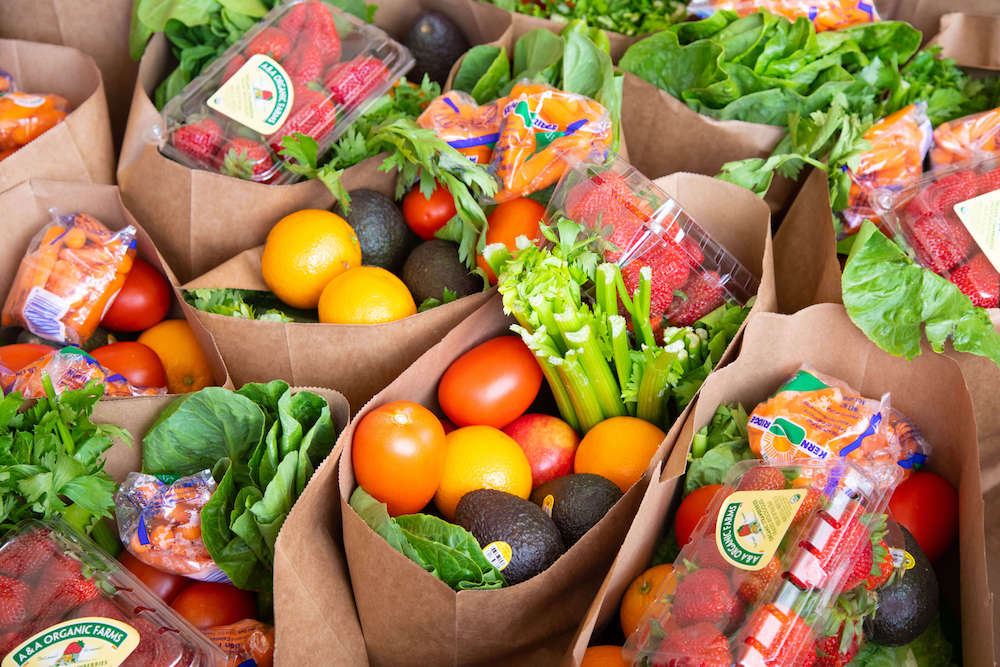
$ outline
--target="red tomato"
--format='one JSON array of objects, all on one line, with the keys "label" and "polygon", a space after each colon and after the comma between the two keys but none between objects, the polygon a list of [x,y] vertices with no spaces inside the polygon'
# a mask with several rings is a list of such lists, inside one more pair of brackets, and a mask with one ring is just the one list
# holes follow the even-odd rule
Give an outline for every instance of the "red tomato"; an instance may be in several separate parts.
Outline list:
[{"label": "red tomato", "polygon": [[179,592],[187,586],[192,581],[186,577],[161,571],[141,561],[128,551],[123,549],[118,559],[121,563],[168,605],[175,599]]},{"label": "red tomato", "polygon": [[252,593],[238,589],[229,584],[208,582],[193,582],[179,593],[171,604],[172,608],[200,630],[216,626],[227,625],[246,619],[255,619],[257,608],[255,598]]},{"label": "red tomato", "polygon": [[724,487],[718,484],[711,484],[696,489],[685,497],[678,508],[675,518],[675,532],[678,544],[681,548],[690,541],[697,525],[706,512],[717,491]]},{"label": "red tomato", "polygon": [[452,363],[441,378],[438,389],[439,402],[447,417],[458,426],[485,425],[501,429],[523,414],[537,397],[542,381],[542,372],[533,355],[518,336],[502,336],[487,341],[468,351]]},{"label": "red tomato", "polygon": [[957,536],[958,514],[958,502],[956,490],[943,478],[933,473],[920,471],[915,473],[898,485],[889,502],[889,515],[909,530],[929,560],[933,562],[942,556],[954,542]]},{"label": "red tomato", "polygon": [[452,194],[444,186],[438,185],[429,198],[425,197],[420,191],[418,184],[403,199],[402,210],[405,221],[416,234],[425,240],[432,240],[436,232],[448,222],[457,212]]},{"label": "red tomato", "polygon": [[[522,235],[533,241],[540,236],[539,224],[545,219],[545,207],[530,198],[522,197],[500,203],[487,217],[486,245],[502,243],[513,253],[516,249],[516,238]],[[489,277],[491,284],[496,284],[496,277],[482,255],[477,255],[477,264]]]},{"label": "red tomato", "polygon": [[117,342],[97,348],[90,353],[102,366],[125,377],[131,385],[138,387],[166,387],[167,383],[166,374],[162,363],[156,353],[147,345],[137,342]]},{"label": "red tomato", "polygon": [[21,344],[13,344],[0,347],[0,368],[4,368],[12,372],[16,372],[28,364],[53,351],[55,348],[43,344],[33,343],[25,343]]},{"label": "red tomato", "polygon": [[142,331],[160,322],[167,315],[171,302],[171,289],[165,278],[147,262],[137,258],[128,274],[120,291],[111,304],[101,321],[102,326],[115,331],[130,332]]}]

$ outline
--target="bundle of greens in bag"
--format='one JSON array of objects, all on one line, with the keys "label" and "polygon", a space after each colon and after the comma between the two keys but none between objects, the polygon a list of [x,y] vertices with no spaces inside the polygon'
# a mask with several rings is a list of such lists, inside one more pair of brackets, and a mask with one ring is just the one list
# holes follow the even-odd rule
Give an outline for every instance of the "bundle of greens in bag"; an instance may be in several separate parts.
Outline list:
[{"label": "bundle of greens in bag", "polygon": [[236,392],[214,386],[179,398],[166,408],[143,439],[143,472],[160,476],[184,476],[210,469],[219,486],[201,512],[203,541],[213,560],[237,587],[257,591],[271,591],[275,543],[282,524],[319,463],[329,454],[338,435],[326,399],[305,390],[293,394],[286,382],[276,380],[266,384],[248,383]]}]

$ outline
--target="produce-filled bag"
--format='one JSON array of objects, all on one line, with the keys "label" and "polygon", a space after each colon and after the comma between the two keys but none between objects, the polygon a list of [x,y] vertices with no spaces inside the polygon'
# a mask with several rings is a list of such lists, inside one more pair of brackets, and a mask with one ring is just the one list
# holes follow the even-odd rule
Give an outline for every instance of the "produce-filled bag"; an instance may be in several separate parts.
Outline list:
[{"label": "produce-filled bag", "polygon": [[[970,67],[986,70],[1000,70],[1000,42],[997,37],[1000,26],[1000,9],[995,4],[976,0],[962,3],[960,12],[952,12],[956,7],[941,0],[937,0],[938,20],[929,32],[925,31],[925,35],[937,33],[933,38],[932,43],[942,46],[942,56],[953,58]],[[934,4],[925,0],[917,5]]]},{"label": "produce-filled bag", "polygon": [[[875,0],[879,11],[884,20],[906,21],[922,32],[925,42],[932,40],[942,26],[942,19],[956,10],[956,4],[947,0]],[[968,15],[998,16],[998,6],[991,0],[965,0],[961,5],[962,11]]]},{"label": "produce-filled bag", "polygon": [[701,18],[709,16],[715,11],[724,10],[736,11],[741,17],[761,9],[765,9],[794,21],[799,16],[807,17],[816,26],[817,32],[844,28],[853,25],[880,20],[878,11],[874,3],[866,0],[693,0],[688,6],[690,12]]},{"label": "produce-filled bag", "polygon": [[713,374],[705,385],[660,475],[650,484],[616,560],[592,604],[563,664],[579,660],[595,633],[610,623],[618,623],[618,606],[626,586],[647,567],[657,541],[673,518],[693,434],[710,421],[718,405],[738,402],[748,410],[770,396],[803,363],[846,382],[867,397],[891,393],[892,405],[913,421],[934,448],[927,466],[957,488],[959,500],[958,564],[945,557],[938,572],[943,600],[952,600],[958,611],[959,601],[947,591],[959,591],[964,662],[968,664],[992,664],[993,649],[993,601],[987,592],[983,502],[972,403],[958,367],[944,356],[925,353],[911,362],[884,354],[853,326],[840,305],[817,305],[791,317],[763,313],[752,318],[746,329],[740,355],[732,365]]},{"label": "produce-filled bag", "polygon": [[23,116],[26,107],[33,112],[43,98],[43,106],[55,103],[56,108],[68,109],[67,115],[21,148],[0,161],[0,192],[30,178],[40,178],[110,184],[114,182],[114,155],[107,106],[101,74],[92,58],[73,48],[9,39],[0,39],[0,67],[12,76],[15,89],[27,94],[21,105],[8,103],[11,108],[7,111],[0,104],[0,138],[4,133],[4,128],[12,118]]},{"label": "produce-filled bag", "polygon": [[[135,246],[134,255],[143,259],[165,276],[168,282],[176,285],[176,280],[149,237],[122,203],[118,188],[113,186],[38,180],[33,179],[0,194],[0,210],[4,211],[5,242],[0,248],[0,292],[5,298],[11,290],[22,258],[31,241],[41,229],[52,221],[50,210],[80,212],[100,221],[112,233],[132,226]],[[222,359],[208,331],[193,316],[186,316],[187,321],[211,368],[211,380],[215,385],[228,385],[229,377]],[[179,306],[180,296],[172,290],[174,304],[167,314],[168,318],[186,317]]]}]

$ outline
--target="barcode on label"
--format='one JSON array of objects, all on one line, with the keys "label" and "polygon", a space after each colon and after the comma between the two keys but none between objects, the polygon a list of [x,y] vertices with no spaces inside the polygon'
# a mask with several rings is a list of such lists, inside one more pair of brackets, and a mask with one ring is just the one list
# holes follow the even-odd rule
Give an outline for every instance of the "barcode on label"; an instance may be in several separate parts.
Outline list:
[{"label": "barcode on label", "polygon": [[[506,543],[496,542],[492,542],[486,546],[483,550],[484,555],[489,562],[495,567],[501,571],[509,565],[510,559],[510,547]],[[504,553],[504,545],[508,553]]]},{"label": "barcode on label", "polygon": [[40,337],[53,340],[65,341],[65,328],[61,320],[71,305],[58,296],[39,287],[35,286],[30,290],[21,313],[28,329],[34,334]]}]

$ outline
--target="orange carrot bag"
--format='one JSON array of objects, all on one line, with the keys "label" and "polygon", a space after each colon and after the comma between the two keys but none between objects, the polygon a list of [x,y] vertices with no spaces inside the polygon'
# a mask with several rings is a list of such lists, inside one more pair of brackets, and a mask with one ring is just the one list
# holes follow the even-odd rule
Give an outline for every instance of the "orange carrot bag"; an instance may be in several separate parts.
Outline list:
[{"label": "orange carrot bag", "polygon": [[[70,110],[68,101],[59,95],[51,94],[30,94],[18,92],[4,92],[0,83],[0,160],[6,157],[64,120]],[[5,80],[4,73],[0,71],[0,79]]]},{"label": "orange carrot bag", "polygon": [[689,11],[697,17],[703,18],[718,10],[732,10],[743,16],[764,9],[793,21],[802,16],[807,17],[814,25],[817,32],[842,29],[854,25],[881,20],[872,0],[694,0],[688,4]]},{"label": "orange carrot bag", "polygon": [[32,241],[20,265],[2,311],[2,326],[22,326],[38,336],[49,340],[76,345],[82,344],[93,334],[111,301],[122,287],[136,254],[135,228],[130,225],[114,233],[98,220],[84,213],[73,213],[66,215],[53,214],[54,222],[44,227]]},{"label": "orange carrot bag", "polygon": [[417,120],[417,124],[425,128],[434,130],[438,136],[473,162],[479,164],[490,164],[493,149],[499,138],[502,116],[502,111],[506,98],[479,106],[470,95],[460,91],[452,90],[441,95],[431,102]]},{"label": "orange carrot bag", "polygon": [[122,397],[163,395],[167,392],[165,387],[138,387],[130,384],[125,377],[106,368],[84,351],[74,347],[66,347],[46,354],[16,371],[6,367],[0,362],[0,394],[19,392],[26,398],[42,398],[52,394],[81,389],[90,381],[96,381],[103,384],[104,397]]},{"label": "orange carrot bag", "polygon": [[1000,107],[942,123],[933,132],[934,147],[929,151],[932,168],[989,156],[1000,151]]},{"label": "orange carrot bag", "polygon": [[274,627],[253,619],[246,619],[230,625],[213,627],[203,630],[204,635],[228,655],[227,667],[273,667],[274,641]]}]

